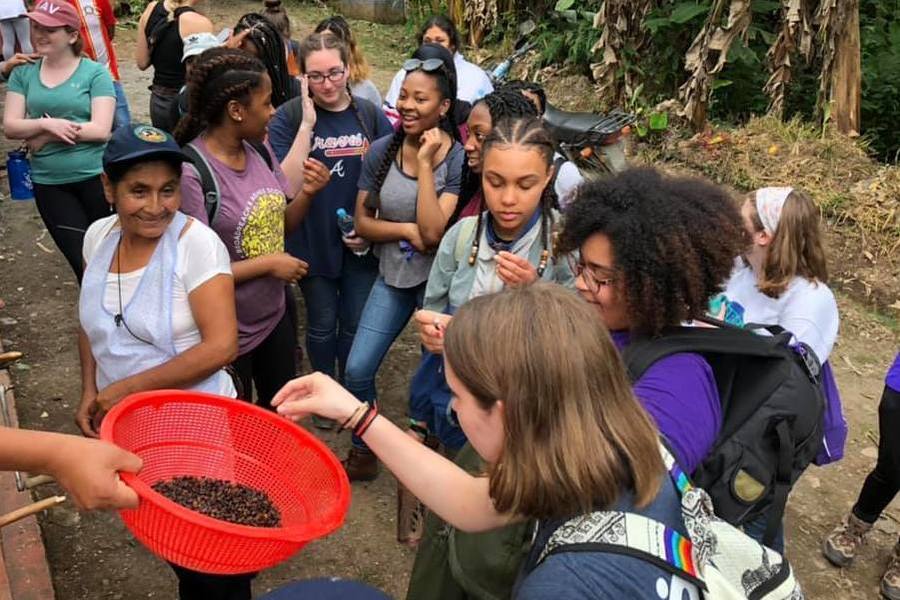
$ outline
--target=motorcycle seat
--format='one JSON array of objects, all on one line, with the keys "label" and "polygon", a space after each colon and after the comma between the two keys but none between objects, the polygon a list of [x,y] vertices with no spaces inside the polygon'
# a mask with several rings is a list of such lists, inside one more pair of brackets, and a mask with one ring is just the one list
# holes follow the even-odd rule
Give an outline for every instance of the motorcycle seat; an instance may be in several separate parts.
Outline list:
[{"label": "motorcycle seat", "polygon": [[558,142],[573,143],[582,139],[589,134],[608,136],[616,133],[634,120],[633,115],[619,111],[613,111],[607,115],[596,113],[563,111],[547,103],[543,119],[546,125]]}]

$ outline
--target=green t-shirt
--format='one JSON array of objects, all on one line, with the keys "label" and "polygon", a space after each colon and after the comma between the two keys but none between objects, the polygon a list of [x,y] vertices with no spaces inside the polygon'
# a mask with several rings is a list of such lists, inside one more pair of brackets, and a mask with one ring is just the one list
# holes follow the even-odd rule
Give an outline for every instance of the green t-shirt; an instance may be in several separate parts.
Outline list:
[{"label": "green t-shirt", "polygon": [[[40,81],[40,69],[42,61],[17,67],[9,77],[8,92],[21,94],[26,99],[26,116],[30,118],[55,117],[82,123],[91,121],[91,102],[94,97],[116,97],[112,79],[107,68],[89,59],[82,58],[80,64],[70,78],[56,87],[49,88]],[[106,144],[102,142],[83,142],[72,145],[54,142],[47,144],[32,157],[32,180],[38,184],[55,185],[86,180],[102,173],[102,157]]]}]

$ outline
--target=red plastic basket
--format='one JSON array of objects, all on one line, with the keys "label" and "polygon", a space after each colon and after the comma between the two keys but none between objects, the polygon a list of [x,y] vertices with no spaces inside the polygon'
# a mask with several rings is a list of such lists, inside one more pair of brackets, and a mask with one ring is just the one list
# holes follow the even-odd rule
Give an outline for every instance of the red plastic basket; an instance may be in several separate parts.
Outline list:
[{"label": "red plastic basket", "polygon": [[[121,518],[136,538],[155,554],[182,567],[213,574],[237,574],[262,570],[284,561],[310,541],[328,534],[342,526],[350,500],[350,486],[344,470],[335,455],[319,440],[290,421],[248,403],[207,394],[174,390],[162,390],[131,395],[115,406],[103,420],[100,437],[139,455],[145,462],[140,474],[121,473],[122,479],[135,490],[140,498],[139,508],[120,511]],[[282,526],[277,528],[259,528],[223,522],[185,508],[151,489],[151,484],[177,476],[204,476],[240,483],[266,492],[282,514]]]}]

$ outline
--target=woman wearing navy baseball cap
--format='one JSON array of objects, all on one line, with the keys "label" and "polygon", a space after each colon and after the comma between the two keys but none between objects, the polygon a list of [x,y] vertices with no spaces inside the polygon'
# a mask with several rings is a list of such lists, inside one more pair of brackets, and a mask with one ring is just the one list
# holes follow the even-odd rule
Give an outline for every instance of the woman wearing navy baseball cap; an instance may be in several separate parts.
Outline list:
[{"label": "woman wearing navy baseball cap", "polygon": [[[236,390],[231,377],[223,368],[237,356],[237,329],[233,281],[228,253],[216,234],[203,224],[179,212],[181,164],[187,160],[170,134],[148,125],[134,124],[117,129],[103,154],[102,182],[106,200],[116,212],[91,224],[84,236],[83,255],[85,267],[79,302],[79,349],[82,379],[82,399],[75,418],[84,435],[96,438],[102,414],[129,394],[154,389],[191,389],[235,398]],[[181,600],[249,600],[252,575],[221,577],[176,568]]]}]

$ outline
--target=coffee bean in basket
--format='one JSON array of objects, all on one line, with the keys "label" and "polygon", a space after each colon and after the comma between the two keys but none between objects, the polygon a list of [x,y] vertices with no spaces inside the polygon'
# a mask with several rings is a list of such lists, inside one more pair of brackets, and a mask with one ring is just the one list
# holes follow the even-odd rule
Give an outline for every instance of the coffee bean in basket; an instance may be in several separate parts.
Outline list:
[{"label": "coffee bean in basket", "polygon": [[281,515],[266,493],[241,484],[207,477],[180,476],[167,480],[159,481],[151,486],[154,490],[171,500],[189,509],[217,519],[237,524],[258,527],[278,527],[281,523]]}]

